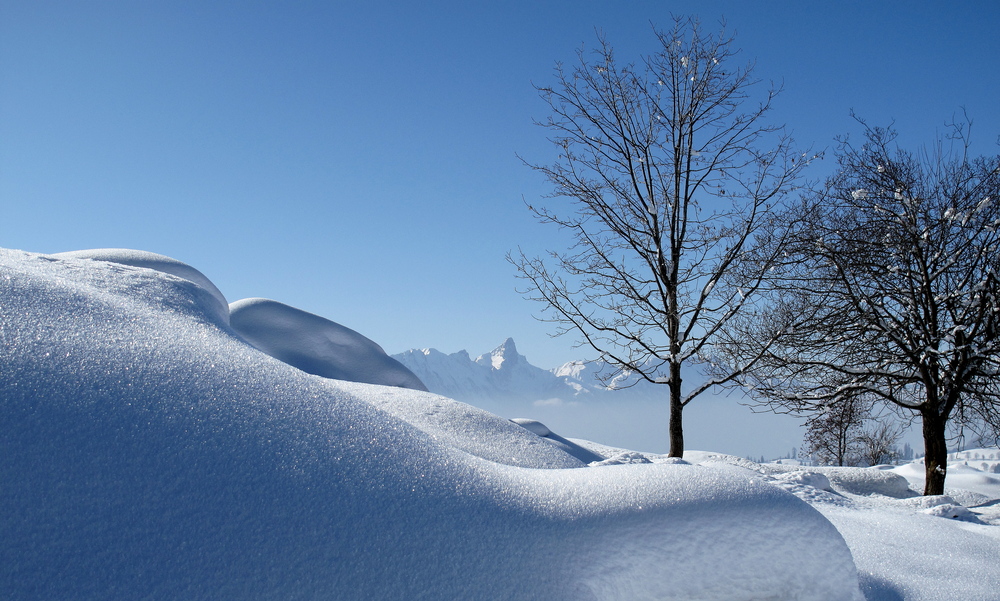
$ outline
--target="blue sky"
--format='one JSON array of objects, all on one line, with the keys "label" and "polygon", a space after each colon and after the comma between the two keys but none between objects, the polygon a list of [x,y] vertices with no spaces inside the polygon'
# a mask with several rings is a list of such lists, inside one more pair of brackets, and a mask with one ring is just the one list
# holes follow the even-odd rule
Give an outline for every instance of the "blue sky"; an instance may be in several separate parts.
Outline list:
[{"label": "blue sky", "polygon": [[[532,221],[521,199],[537,202],[546,184],[515,157],[515,152],[542,163],[554,155],[533,119],[547,115],[531,84],[550,83],[554,61],[567,60],[601,28],[625,59],[654,50],[650,22],[666,26],[672,14],[696,14],[710,26],[724,14],[746,58],[756,60],[758,76],[784,84],[773,119],[788,126],[803,147],[827,148],[836,135],[858,131],[848,115],[851,108],[878,125],[894,121],[907,145],[927,143],[962,106],[975,119],[976,152],[997,153],[1000,87],[1000,4],[993,2],[675,2],[578,0],[551,2],[64,2],[0,0],[0,246],[42,252],[124,246],[166,254],[199,268],[232,300],[254,296],[269,297],[332,319],[367,335],[393,354],[416,346],[484,353],[511,335],[532,362],[545,368],[588,355],[568,338],[549,339],[549,326],[531,319],[538,308],[521,298],[506,252],[519,246],[535,251],[560,246],[559,234]],[[833,162],[828,160],[811,175],[818,178]]]}]

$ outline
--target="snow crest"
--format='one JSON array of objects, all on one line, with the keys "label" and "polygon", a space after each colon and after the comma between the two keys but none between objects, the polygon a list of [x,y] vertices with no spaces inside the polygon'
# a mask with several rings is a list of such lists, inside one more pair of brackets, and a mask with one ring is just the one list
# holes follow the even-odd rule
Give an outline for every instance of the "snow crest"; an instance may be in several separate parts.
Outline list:
[{"label": "snow crest", "polygon": [[327,319],[275,301],[261,298],[251,298],[234,302],[229,307],[231,327],[246,341],[268,355],[308,373],[327,378],[407,388],[426,391],[424,384],[408,369],[385,353],[379,345],[355,331]]},{"label": "snow crest", "polygon": [[260,353],[212,317],[214,300],[182,280],[154,271],[115,268],[113,264],[58,259],[14,251],[0,251],[0,332],[5,348],[0,360],[0,508],[0,589],[8,600],[172,599],[230,601],[277,599],[355,600],[458,599],[533,601],[692,599],[719,600],[858,601],[859,589],[851,554],[833,525],[807,504],[758,478],[708,466],[657,463],[589,468],[544,438],[506,420],[426,392],[317,378]]},{"label": "snow crest", "polygon": [[211,295],[215,302],[211,305],[214,313],[222,320],[228,323],[229,315],[229,307],[228,302],[222,292],[203,273],[187,264],[167,256],[151,252],[128,249],[92,249],[88,250],[71,251],[49,255],[59,259],[85,259],[108,262],[122,265],[153,270],[173,275],[194,283]]}]

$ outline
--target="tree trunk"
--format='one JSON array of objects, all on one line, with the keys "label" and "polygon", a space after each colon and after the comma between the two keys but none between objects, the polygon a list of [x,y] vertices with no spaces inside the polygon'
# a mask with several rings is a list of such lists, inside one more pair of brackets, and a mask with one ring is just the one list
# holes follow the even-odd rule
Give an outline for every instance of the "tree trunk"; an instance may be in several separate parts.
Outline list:
[{"label": "tree trunk", "polygon": [[925,450],[925,480],[924,495],[943,495],[947,468],[946,420],[930,412],[922,412],[922,426]]},{"label": "tree trunk", "polygon": [[670,374],[669,392],[670,396],[669,431],[670,447],[668,457],[683,457],[684,449],[683,423],[682,414],[684,407],[682,403],[680,365],[671,363]]},{"label": "tree trunk", "polygon": [[846,435],[839,424],[837,426],[838,430],[837,432],[838,436],[837,441],[837,465],[840,467],[844,467],[847,450]]}]

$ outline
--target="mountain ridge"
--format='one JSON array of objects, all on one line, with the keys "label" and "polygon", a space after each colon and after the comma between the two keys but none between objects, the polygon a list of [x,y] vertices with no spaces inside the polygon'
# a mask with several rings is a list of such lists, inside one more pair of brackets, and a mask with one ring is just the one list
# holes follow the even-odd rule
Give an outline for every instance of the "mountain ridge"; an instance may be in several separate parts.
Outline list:
[{"label": "mountain ridge", "polygon": [[[448,355],[432,348],[412,349],[392,356],[420,378],[431,392],[468,402],[482,400],[535,400],[600,396],[610,393],[613,389],[603,384],[598,376],[607,364],[599,361],[571,361],[548,371],[530,364],[525,356],[519,353],[513,338],[508,337],[496,348],[473,359],[465,349]],[[636,383],[620,377],[612,381],[619,387]],[[632,389],[635,394],[647,392],[646,387],[641,385]]]}]

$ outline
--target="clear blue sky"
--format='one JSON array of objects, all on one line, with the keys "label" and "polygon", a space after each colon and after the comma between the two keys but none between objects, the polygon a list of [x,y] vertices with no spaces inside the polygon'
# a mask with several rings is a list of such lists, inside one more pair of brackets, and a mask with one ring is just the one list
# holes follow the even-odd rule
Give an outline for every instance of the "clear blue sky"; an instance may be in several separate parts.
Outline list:
[{"label": "clear blue sky", "polygon": [[548,339],[548,326],[531,319],[537,307],[522,299],[504,253],[520,245],[533,251],[560,244],[555,232],[532,222],[521,200],[538,201],[546,185],[514,156],[516,152],[543,163],[553,156],[542,130],[531,123],[547,114],[531,83],[548,83],[556,60],[566,60],[601,27],[625,59],[653,50],[650,22],[666,26],[671,14],[698,14],[707,25],[725,16],[747,58],[757,60],[757,74],[785,85],[773,119],[789,126],[802,146],[829,147],[835,135],[856,131],[848,115],[851,109],[881,125],[893,119],[908,144],[928,142],[963,105],[974,119],[979,153],[993,152],[1000,129],[1000,2],[692,2],[654,1],[461,2],[47,1],[0,0],[0,246],[42,252],[124,246],[166,254],[200,268],[231,300],[263,295],[327,317],[369,336],[391,353],[417,347],[484,353],[511,335],[532,362],[545,368],[588,355],[566,338]]}]

